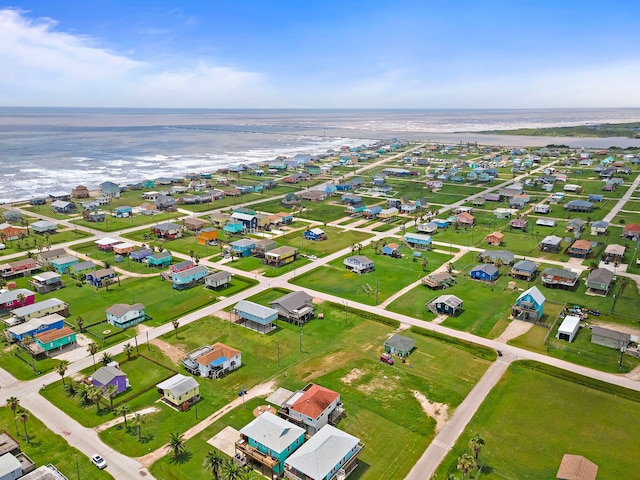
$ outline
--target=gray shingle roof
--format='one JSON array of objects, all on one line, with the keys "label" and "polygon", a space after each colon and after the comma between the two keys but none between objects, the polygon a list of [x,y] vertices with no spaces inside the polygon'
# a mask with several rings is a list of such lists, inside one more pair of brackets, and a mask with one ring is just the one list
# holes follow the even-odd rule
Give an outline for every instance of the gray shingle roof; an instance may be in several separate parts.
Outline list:
[{"label": "gray shingle roof", "polygon": [[258,442],[262,445],[276,452],[280,453],[284,451],[302,435],[305,433],[305,430],[269,412],[264,412],[250,423],[240,430],[242,434]]},{"label": "gray shingle roof", "polygon": [[177,374],[172,377],[156,385],[156,388],[164,390],[171,392],[173,396],[178,397],[199,386],[198,382],[192,377],[178,374]]}]

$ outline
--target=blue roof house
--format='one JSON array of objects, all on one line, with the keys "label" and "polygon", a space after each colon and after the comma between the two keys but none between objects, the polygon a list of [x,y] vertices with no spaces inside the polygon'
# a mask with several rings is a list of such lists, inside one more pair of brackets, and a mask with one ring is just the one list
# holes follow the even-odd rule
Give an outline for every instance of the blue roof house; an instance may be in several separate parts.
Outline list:
[{"label": "blue roof house", "polygon": [[480,264],[471,269],[470,273],[470,277],[474,279],[483,281],[487,282],[491,282],[495,281],[498,277],[499,272],[498,268],[491,264]]},{"label": "blue roof house", "polygon": [[512,314],[513,318],[521,320],[527,320],[538,321],[542,317],[545,298],[538,288],[534,286],[523,292],[516,300],[515,305],[512,305]]},{"label": "blue roof house", "polygon": [[318,228],[313,228],[305,231],[303,235],[304,235],[304,238],[308,240],[315,241],[323,240],[327,238],[326,234],[322,229]]},{"label": "blue roof house", "polygon": [[432,222],[436,224],[438,228],[445,228],[449,226],[449,220],[441,219],[433,219]]},{"label": "blue roof house", "polygon": [[370,219],[376,218],[381,211],[382,207],[378,205],[376,205],[369,207],[365,208],[362,212],[362,215],[367,218],[372,218]]},{"label": "blue roof house", "polygon": [[116,218],[126,218],[131,216],[132,214],[132,207],[128,206],[120,206],[115,208],[114,209],[114,214]]},{"label": "blue roof house", "polygon": [[232,220],[242,223],[245,229],[258,229],[258,220],[255,215],[237,212],[234,212],[231,216]]},{"label": "blue roof house", "polygon": [[236,254],[241,257],[246,257],[251,255],[251,252],[255,245],[254,241],[250,239],[241,239],[231,243],[231,247]]}]

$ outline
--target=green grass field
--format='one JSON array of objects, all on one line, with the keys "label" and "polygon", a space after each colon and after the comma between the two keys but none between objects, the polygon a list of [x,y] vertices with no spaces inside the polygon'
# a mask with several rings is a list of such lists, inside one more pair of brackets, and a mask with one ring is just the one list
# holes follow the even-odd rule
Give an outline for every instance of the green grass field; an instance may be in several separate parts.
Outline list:
[{"label": "green grass field", "polygon": [[634,429],[629,427],[629,419],[640,414],[640,398],[636,392],[620,391],[614,387],[553,369],[536,364],[516,363],[511,366],[480,408],[454,447],[437,470],[438,478],[446,478],[448,473],[459,474],[456,469],[456,459],[463,453],[468,452],[468,440],[477,432],[487,442],[480,454],[480,462],[483,466],[481,479],[531,479],[554,478],[564,453],[583,455],[599,466],[598,479],[623,479],[638,468],[637,457],[631,453],[640,447],[640,440]]}]

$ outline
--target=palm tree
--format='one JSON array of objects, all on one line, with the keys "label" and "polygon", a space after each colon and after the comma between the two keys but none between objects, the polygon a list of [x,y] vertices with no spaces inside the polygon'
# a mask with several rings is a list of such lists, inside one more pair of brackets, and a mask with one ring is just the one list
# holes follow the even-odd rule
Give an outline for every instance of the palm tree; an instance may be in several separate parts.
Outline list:
[{"label": "palm tree", "polygon": [[12,410],[14,416],[14,420],[16,431],[16,435],[19,435],[16,417],[16,412],[19,406],[20,400],[16,397],[13,396],[9,398],[6,401],[7,406]]},{"label": "palm tree", "polygon": [[17,414],[17,418],[23,425],[25,433],[25,439],[27,443],[30,443],[27,430],[27,422],[30,416],[29,412],[23,409],[21,409]]},{"label": "palm tree", "polygon": [[69,361],[65,360],[60,360],[62,361],[59,361],[55,368],[56,372],[61,376],[63,385],[65,385],[65,381],[64,377],[69,366]]},{"label": "palm tree", "polygon": [[485,441],[480,435],[476,433],[469,441],[469,447],[473,455],[476,462],[477,463],[479,459],[480,452],[485,445]]},{"label": "palm tree", "polygon": [[78,316],[76,320],[76,323],[81,333],[83,332],[84,319],[82,317]]},{"label": "palm tree", "polygon": [[141,434],[142,426],[145,422],[144,416],[139,414],[140,413],[135,413],[134,420],[134,426],[136,430],[139,442],[141,439]]},{"label": "palm tree", "polygon": [[94,386],[88,387],[87,396],[97,407],[97,411],[99,414],[101,402],[103,397],[103,391],[100,387]]},{"label": "palm tree", "polygon": [[244,475],[243,470],[232,460],[227,462],[226,462],[223,468],[223,473],[222,478],[225,480],[242,480]]},{"label": "palm tree", "polygon": [[177,331],[180,325],[178,320],[174,320],[172,323],[175,333],[176,338],[177,336]]},{"label": "palm tree", "polygon": [[458,457],[457,464],[457,468],[462,474],[462,480],[464,480],[466,475],[468,475],[476,468],[476,464],[475,460],[473,456],[467,453],[466,453]]},{"label": "palm tree", "polygon": [[109,385],[103,389],[104,395],[109,399],[110,405],[110,410],[113,411],[113,399],[118,393],[118,388],[115,384],[111,384]]},{"label": "palm tree", "polygon": [[127,344],[123,345],[123,352],[126,354],[128,362],[130,360],[133,353],[134,347],[129,343],[125,343]]},{"label": "palm tree", "polygon": [[93,361],[94,369],[95,371],[95,354],[97,353],[98,349],[98,347],[96,343],[94,342],[92,342],[88,344],[87,349],[88,353],[93,357]]},{"label": "palm tree", "polygon": [[105,351],[102,356],[101,359],[101,363],[105,366],[106,366],[113,361],[113,357],[110,353]]},{"label": "palm tree", "polygon": [[19,293],[16,298],[16,300],[21,304],[19,305],[24,305],[26,298],[25,294],[21,293]]},{"label": "palm tree", "polygon": [[423,259],[421,263],[423,273],[424,271],[425,273],[428,264],[428,260],[426,259],[427,258]]},{"label": "palm tree", "polygon": [[212,451],[208,451],[205,457],[204,466],[205,470],[211,471],[215,480],[220,480],[220,474],[222,469],[225,464],[226,460],[221,454],[219,450],[214,448]]},{"label": "palm tree", "polygon": [[172,452],[174,460],[177,460],[180,455],[185,452],[186,448],[186,444],[185,442],[184,435],[178,432],[171,432],[169,442],[169,447]]},{"label": "palm tree", "polygon": [[127,429],[127,415],[130,411],[130,407],[125,404],[121,404],[123,405],[118,406],[116,412],[118,416],[122,416],[124,421],[125,429]]}]

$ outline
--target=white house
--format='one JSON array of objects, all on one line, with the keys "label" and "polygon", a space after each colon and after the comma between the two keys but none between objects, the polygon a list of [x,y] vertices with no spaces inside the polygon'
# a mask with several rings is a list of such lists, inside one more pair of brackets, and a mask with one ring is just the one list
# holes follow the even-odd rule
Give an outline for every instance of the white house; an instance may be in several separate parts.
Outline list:
[{"label": "white house", "polygon": [[146,320],[145,307],[142,303],[137,303],[133,305],[123,304],[115,304],[106,310],[107,320],[109,324],[122,328],[126,328]]},{"label": "white house", "polygon": [[220,342],[218,342],[211,346],[211,351],[197,358],[196,360],[201,377],[219,378],[224,374],[239,368],[242,364],[241,357],[241,352]]},{"label": "white house", "polygon": [[374,262],[363,255],[354,255],[344,259],[343,264],[350,270],[354,272],[359,274],[369,272],[374,270]]},{"label": "white house", "polygon": [[313,435],[330,422],[334,420],[342,414],[342,404],[340,400],[340,394],[336,392],[316,384],[308,384],[303,390],[296,391],[282,406],[279,415],[284,417],[293,423],[301,426],[306,429],[309,434]]}]

